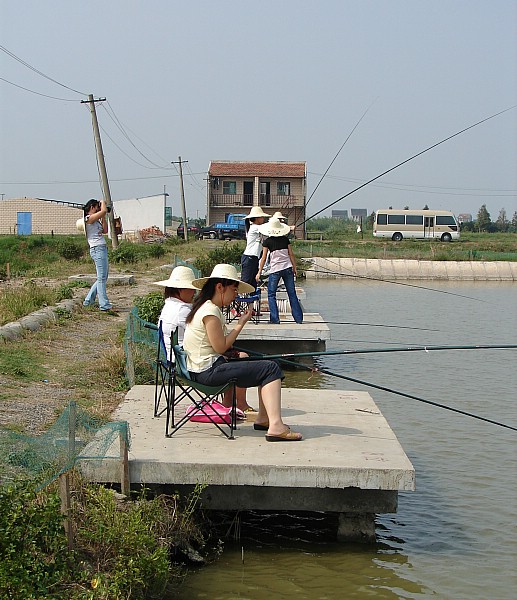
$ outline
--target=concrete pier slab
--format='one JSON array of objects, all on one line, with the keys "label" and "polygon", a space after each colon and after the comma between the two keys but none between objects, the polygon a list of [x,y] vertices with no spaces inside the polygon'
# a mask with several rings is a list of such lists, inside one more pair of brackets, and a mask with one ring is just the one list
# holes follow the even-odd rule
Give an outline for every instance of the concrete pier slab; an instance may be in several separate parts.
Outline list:
[{"label": "concrete pier slab", "polygon": [[[107,285],[130,285],[135,283],[134,275],[120,274],[110,274],[107,281]],[[71,281],[83,281],[92,284],[96,279],[96,274],[79,274],[67,277]]]},{"label": "concrete pier slab", "polygon": [[[302,442],[266,442],[263,431],[255,431],[252,422],[245,422],[238,425],[234,440],[228,440],[212,424],[188,423],[169,438],[165,438],[165,418],[153,418],[154,386],[134,386],[114,414],[112,419],[128,421],[130,427],[131,447],[129,454],[129,471],[131,484],[170,485],[175,489],[189,488],[200,482],[208,485],[205,501],[207,508],[283,510],[307,510],[366,513],[396,512],[398,490],[415,490],[415,471],[391,428],[367,392],[298,389],[284,388],[282,392],[284,421],[305,436]],[[79,465],[87,477],[96,482],[120,482],[120,463],[112,460],[82,460]],[[257,406],[257,389],[249,389],[247,398],[251,405]],[[116,444],[107,455],[117,456]],[[186,405],[179,404],[178,414],[183,414]]]}]

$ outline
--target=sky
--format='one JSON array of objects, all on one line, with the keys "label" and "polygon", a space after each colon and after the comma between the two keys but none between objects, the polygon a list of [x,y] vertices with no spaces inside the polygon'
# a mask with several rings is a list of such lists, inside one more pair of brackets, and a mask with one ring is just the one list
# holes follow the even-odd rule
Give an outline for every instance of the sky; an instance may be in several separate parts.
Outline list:
[{"label": "sky", "polygon": [[[494,221],[503,207],[511,220],[517,204],[517,0],[244,0],[101,0],[0,0],[0,198],[37,197],[82,203],[101,194],[89,107],[82,102],[91,94],[106,100],[96,105],[112,200],[168,193],[176,216],[181,214],[179,173],[173,162],[182,159],[188,217],[195,218],[206,215],[206,175],[211,160],[307,161],[307,216],[330,216],[332,209],[424,207],[474,214],[484,203]],[[502,111],[507,111],[486,121],[420,155],[356,191],[359,186],[448,137]]]}]

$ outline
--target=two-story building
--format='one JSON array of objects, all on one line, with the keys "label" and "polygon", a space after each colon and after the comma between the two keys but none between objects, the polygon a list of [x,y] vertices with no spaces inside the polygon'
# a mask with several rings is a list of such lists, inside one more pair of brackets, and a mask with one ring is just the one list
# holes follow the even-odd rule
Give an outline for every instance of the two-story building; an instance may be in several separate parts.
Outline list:
[{"label": "two-story building", "polygon": [[248,214],[252,206],[260,206],[268,215],[280,211],[287,219],[289,225],[296,225],[295,238],[304,238],[305,226],[301,224],[305,218],[306,188],[306,163],[281,161],[273,162],[217,161],[211,161],[208,172],[207,195],[207,224],[225,221],[228,214]]}]

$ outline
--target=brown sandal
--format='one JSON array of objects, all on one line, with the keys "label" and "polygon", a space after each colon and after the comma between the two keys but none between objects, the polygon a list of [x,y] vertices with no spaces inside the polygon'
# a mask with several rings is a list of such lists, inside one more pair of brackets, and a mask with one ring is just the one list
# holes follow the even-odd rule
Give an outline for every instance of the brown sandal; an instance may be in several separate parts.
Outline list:
[{"label": "brown sandal", "polygon": [[302,434],[300,433],[292,432],[288,426],[281,434],[273,435],[266,434],[265,438],[267,442],[292,441],[302,441]]}]

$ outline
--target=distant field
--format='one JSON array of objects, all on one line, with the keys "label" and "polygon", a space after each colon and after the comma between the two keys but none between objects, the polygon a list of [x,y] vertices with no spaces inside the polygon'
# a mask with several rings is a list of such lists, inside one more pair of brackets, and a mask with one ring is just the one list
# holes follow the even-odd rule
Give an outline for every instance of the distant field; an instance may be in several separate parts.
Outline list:
[{"label": "distant field", "polygon": [[[467,261],[471,260],[498,261],[517,261],[517,233],[480,234],[464,233],[459,241],[444,243],[438,241],[406,240],[399,242],[374,238],[370,232],[364,232],[362,240],[360,234],[351,233],[323,241],[310,241],[294,240],[293,247],[296,255],[301,258],[314,256],[391,259],[439,260]],[[0,280],[5,279],[8,273],[13,277],[66,277],[72,273],[94,273],[94,268],[83,236],[0,236]],[[124,241],[119,248],[117,258],[110,250],[110,264],[113,271],[129,269],[133,272],[147,271],[164,264],[171,264],[175,257],[185,260],[205,256],[208,252],[223,248],[226,243],[241,252],[245,246],[244,241],[193,240],[186,243],[174,237],[162,243],[144,244],[135,245]]]}]

